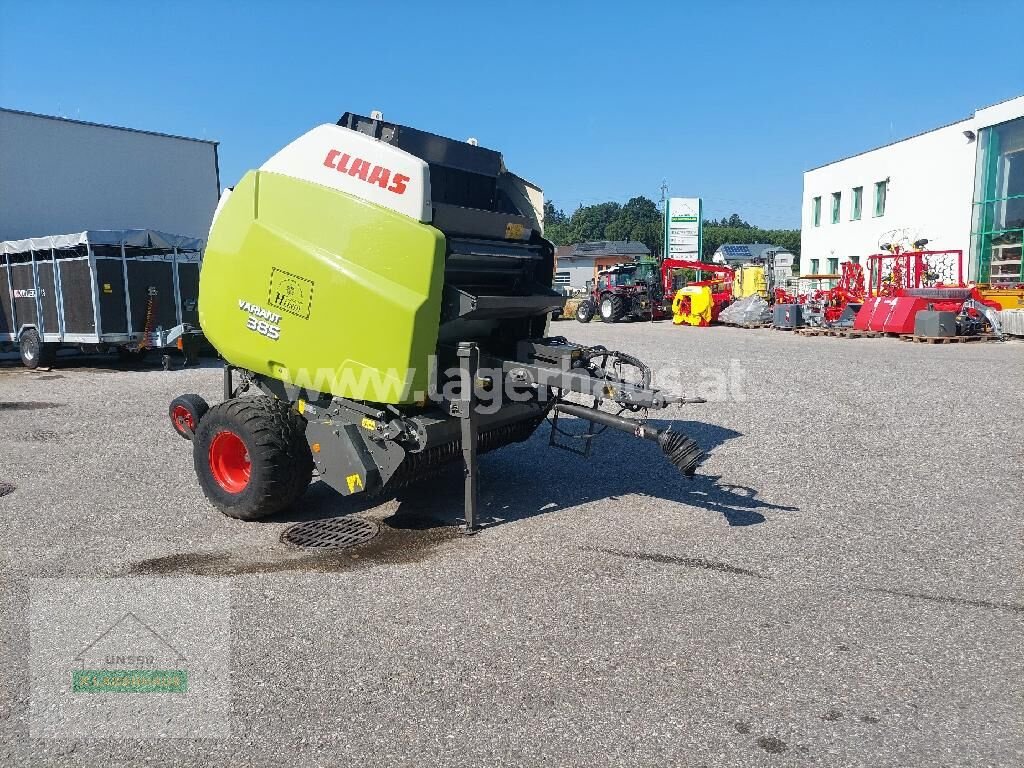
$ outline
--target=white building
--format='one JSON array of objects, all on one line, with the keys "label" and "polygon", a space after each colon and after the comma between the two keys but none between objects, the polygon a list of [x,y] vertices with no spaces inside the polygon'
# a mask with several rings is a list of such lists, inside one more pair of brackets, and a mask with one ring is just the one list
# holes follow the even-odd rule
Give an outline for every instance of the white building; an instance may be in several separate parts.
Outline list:
[{"label": "white building", "polygon": [[216,142],[97,124],[0,108],[0,241],[104,229],[152,229],[206,240],[220,191]]},{"label": "white building", "polygon": [[966,279],[1008,285],[1024,281],[1021,271],[1021,243],[1024,232],[1024,96],[981,109],[967,119],[807,171],[804,175],[800,271],[804,274],[838,273],[840,263],[853,259],[866,263],[866,256],[880,252],[879,243],[928,239],[927,250],[962,250]]}]

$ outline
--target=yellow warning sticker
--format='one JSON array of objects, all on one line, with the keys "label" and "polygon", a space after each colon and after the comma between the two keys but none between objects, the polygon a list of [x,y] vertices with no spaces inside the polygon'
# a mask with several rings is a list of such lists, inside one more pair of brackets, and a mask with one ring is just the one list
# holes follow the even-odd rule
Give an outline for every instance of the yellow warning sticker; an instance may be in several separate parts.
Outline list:
[{"label": "yellow warning sticker", "polygon": [[506,226],[506,239],[517,239],[515,240],[523,239],[525,227],[521,223],[513,222],[509,222]]},{"label": "yellow warning sticker", "polygon": [[361,490],[364,488],[363,483],[359,474],[352,474],[346,477],[346,481],[349,493],[354,493],[357,487]]},{"label": "yellow warning sticker", "polygon": [[376,431],[377,427],[377,423],[373,420],[369,418],[365,417],[361,421],[361,426],[366,429],[370,431]]}]

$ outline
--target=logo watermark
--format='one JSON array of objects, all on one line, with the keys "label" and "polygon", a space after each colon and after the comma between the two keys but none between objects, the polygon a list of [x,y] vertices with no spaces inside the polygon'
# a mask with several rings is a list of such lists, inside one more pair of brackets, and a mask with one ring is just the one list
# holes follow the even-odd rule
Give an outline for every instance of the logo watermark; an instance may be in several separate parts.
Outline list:
[{"label": "logo watermark", "polygon": [[[462,370],[456,366],[439,370],[438,357],[431,355],[425,369],[382,369],[351,364],[333,368],[295,368],[280,371],[285,381],[308,392],[324,392],[338,394],[352,399],[376,402],[410,402],[439,404],[459,400],[464,386]],[[710,403],[746,402],[746,368],[740,360],[730,359],[719,365],[659,366],[650,368],[650,385],[664,394],[679,395],[688,399],[701,398]],[[525,382],[502,367],[481,366],[473,384],[478,411],[483,414],[496,413],[505,402],[524,402],[535,399],[547,400],[550,388],[557,387],[550,375],[537,385]],[[628,369],[622,377],[629,384],[639,382]],[[586,369],[580,368],[570,372],[583,377],[588,376]],[[545,373],[558,374],[555,369],[545,369]],[[507,368],[515,370],[514,362]]]},{"label": "logo watermark", "polygon": [[30,581],[30,730],[33,738],[220,738],[230,734],[230,604],[228,586],[224,581],[200,577],[77,580],[73,579],[38,579]]},{"label": "logo watermark", "polygon": [[[158,632],[132,612],[127,612],[86,647],[74,661],[84,667],[72,671],[72,692],[77,693],[187,693],[188,674],[185,657]],[[176,668],[164,668],[171,665]]]}]

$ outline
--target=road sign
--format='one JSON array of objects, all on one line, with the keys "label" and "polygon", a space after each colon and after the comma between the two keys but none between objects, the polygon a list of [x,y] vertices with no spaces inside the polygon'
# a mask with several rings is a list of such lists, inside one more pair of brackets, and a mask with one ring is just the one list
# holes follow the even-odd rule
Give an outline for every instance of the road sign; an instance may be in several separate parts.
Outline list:
[{"label": "road sign", "polygon": [[700,260],[702,241],[702,202],[700,198],[670,198],[666,207],[666,244],[665,253],[670,258]]}]

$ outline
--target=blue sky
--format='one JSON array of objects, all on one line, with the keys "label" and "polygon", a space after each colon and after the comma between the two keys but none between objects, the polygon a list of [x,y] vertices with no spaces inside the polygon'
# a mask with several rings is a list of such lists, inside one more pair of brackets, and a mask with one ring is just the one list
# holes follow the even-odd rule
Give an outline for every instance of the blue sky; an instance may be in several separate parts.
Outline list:
[{"label": "blue sky", "polygon": [[707,216],[735,213],[764,226],[799,226],[801,173],[810,167],[967,116],[979,107],[1024,93],[1024,66],[1015,37],[1002,39],[998,25],[1019,22],[1024,0],[1004,0],[988,9],[971,2],[652,2],[360,2],[134,3],[0,0],[0,106],[218,140],[225,187],[304,130],[350,111],[381,109],[386,118],[457,138],[472,136],[504,153],[508,166],[539,185],[562,208],[643,194],[657,200],[663,178],[674,195],[702,195]]}]

